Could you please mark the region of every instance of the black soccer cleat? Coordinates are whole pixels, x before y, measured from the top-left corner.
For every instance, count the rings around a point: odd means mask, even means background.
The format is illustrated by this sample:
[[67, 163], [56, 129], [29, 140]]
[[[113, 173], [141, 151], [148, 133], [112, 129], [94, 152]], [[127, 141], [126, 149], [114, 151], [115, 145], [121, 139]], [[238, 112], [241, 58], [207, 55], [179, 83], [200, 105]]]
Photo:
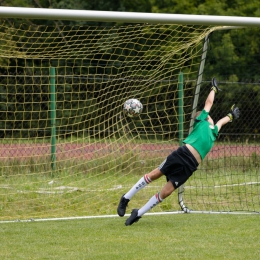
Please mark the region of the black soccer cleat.
[[123, 217], [125, 215], [126, 209], [127, 206], [129, 201], [131, 200], [124, 198], [124, 195], [123, 195], [120, 200], [117, 210], [118, 215], [121, 217]]
[[218, 83], [216, 79], [217, 78], [212, 78], [212, 85], [211, 90], [214, 90], [215, 93], [219, 93], [217, 92], [222, 91], [218, 86]]
[[130, 216], [126, 221], [125, 224], [126, 226], [131, 225], [136, 222], [138, 222], [141, 217], [142, 216], [138, 216], [138, 209], [133, 209]]
[[212, 79], [212, 86], [217, 87], [218, 87], [218, 83], [216, 78], [214, 76]]

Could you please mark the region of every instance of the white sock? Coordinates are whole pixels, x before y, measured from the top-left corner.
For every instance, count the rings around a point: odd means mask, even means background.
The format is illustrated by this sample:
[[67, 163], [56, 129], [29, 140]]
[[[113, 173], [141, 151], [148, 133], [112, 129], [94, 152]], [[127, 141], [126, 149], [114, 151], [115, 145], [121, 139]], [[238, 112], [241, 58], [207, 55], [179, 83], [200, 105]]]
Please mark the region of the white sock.
[[155, 194], [153, 197], [150, 198], [150, 199], [143, 207], [138, 210], [138, 216], [141, 216], [154, 207], [158, 204], [164, 200], [160, 198], [160, 193]]
[[125, 198], [130, 200], [136, 193], [147, 185], [152, 181], [148, 176], [147, 174], [146, 174], [124, 195]]

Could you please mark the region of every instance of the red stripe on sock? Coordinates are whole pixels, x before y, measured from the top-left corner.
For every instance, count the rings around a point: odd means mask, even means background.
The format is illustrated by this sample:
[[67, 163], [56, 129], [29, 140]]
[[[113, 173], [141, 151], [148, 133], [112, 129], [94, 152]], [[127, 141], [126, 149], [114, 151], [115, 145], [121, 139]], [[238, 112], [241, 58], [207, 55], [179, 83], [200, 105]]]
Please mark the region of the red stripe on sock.
[[151, 181], [147, 174], [143, 176], [145, 177], [144, 178], [147, 184], [149, 184]]
[[161, 193], [157, 193], [156, 195], [156, 199], [157, 199], [159, 203], [163, 201], [161, 200], [159, 194]]
[[157, 201], [160, 202], [159, 198], [159, 194], [157, 194], [159, 193], [155, 194]]

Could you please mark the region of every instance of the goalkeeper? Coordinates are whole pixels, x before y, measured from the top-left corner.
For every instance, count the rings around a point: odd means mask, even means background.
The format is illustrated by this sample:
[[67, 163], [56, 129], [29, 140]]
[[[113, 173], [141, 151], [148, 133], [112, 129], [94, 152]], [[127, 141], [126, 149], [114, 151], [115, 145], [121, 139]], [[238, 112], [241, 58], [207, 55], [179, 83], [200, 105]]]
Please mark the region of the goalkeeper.
[[146, 174], [125, 194], [121, 198], [117, 210], [118, 215], [122, 218], [125, 214], [127, 205], [132, 197], [140, 190], [153, 181], [163, 176], [166, 176], [167, 182], [161, 190], [161, 191], [157, 193], [140, 209], [133, 209], [130, 216], [125, 223], [126, 226], [131, 225], [139, 220], [144, 214], [166, 198], [175, 190], [187, 181], [190, 176], [196, 171], [198, 166], [213, 146], [217, 136], [222, 127], [229, 122], [231, 122], [235, 119], [239, 118], [240, 112], [238, 108], [233, 105], [229, 113], [215, 124], [209, 114], [214, 101], [215, 95], [220, 91], [216, 79], [212, 78], [212, 86], [209, 94], [205, 102], [205, 105], [203, 110], [196, 113], [195, 120], [192, 131], [187, 138], [183, 141], [184, 145], [179, 147], [178, 149], [174, 151], [163, 161], [159, 167]]

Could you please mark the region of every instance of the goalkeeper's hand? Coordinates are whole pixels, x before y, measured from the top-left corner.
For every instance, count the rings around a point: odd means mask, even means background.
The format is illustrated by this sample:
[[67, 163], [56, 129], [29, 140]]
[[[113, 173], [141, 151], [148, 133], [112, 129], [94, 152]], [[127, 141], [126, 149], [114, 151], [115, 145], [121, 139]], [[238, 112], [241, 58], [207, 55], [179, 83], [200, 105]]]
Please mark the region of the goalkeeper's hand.
[[235, 103], [231, 108], [229, 113], [226, 115], [230, 118], [230, 122], [234, 121], [232, 120], [234, 119], [238, 119], [240, 115], [240, 111], [238, 107], [235, 107]]
[[214, 90], [215, 93], [218, 93], [218, 91], [223, 91], [218, 87], [218, 83], [216, 79], [217, 78], [212, 78], [212, 85], [211, 90]]

